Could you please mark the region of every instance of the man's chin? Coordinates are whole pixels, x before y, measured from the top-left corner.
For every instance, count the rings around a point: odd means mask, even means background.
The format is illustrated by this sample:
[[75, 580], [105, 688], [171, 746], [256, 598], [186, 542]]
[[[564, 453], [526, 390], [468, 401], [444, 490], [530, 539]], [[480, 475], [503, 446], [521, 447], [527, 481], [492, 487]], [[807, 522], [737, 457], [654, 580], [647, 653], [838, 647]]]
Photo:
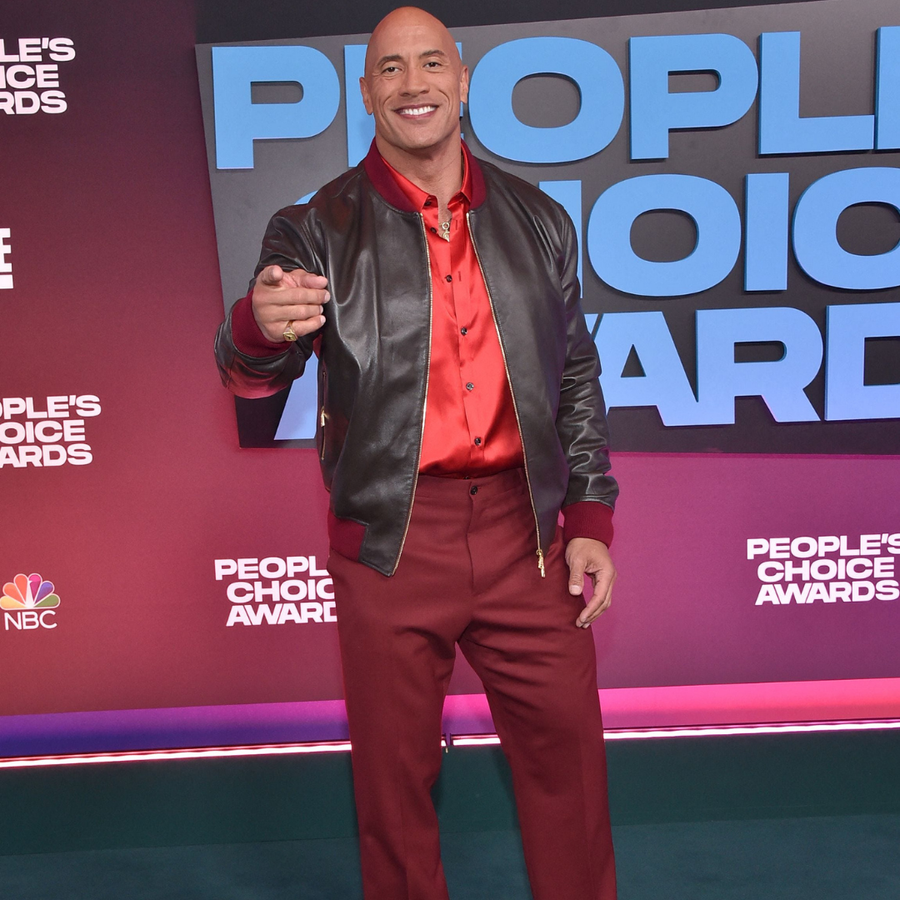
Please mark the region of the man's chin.
[[393, 139], [387, 138], [386, 142], [396, 150], [400, 152], [419, 157], [426, 157], [437, 153], [445, 148], [452, 142], [460, 140], [457, 134], [435, 136], [434, 134], [405, 134], [401, 136], [397, 136]]

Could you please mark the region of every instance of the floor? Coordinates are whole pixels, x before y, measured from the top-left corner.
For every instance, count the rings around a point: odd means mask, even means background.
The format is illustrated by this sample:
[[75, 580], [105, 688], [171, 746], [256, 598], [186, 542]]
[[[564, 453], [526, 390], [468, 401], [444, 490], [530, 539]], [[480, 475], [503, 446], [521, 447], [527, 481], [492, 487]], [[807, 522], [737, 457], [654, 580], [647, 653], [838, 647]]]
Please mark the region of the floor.
[[[898, 900], [900, 896], [900, 815], [883, 814], [777, 819], [625, 825], [614, 828], [621, 900], [850, 900]], [[0, 856], [0, 896], [5, 900], [225, 900], [353, 900], [361, 896], [355, 840], [348, 838], [107, 850]], [[445, 834], [443, 842], [445, 866], [452, 900], [528, 900], [529, 894], [516, 833], [504, 830]]]

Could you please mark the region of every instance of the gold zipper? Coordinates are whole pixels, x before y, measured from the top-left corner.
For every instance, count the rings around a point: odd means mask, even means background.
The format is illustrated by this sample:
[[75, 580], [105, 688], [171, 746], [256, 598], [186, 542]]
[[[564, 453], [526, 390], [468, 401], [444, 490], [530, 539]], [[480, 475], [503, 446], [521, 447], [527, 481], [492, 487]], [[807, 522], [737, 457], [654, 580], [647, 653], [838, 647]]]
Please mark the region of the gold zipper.
[[426, 256], [429, 312], [428, 347], [426, 359], [426, 370], [425, 393], [422, 408], [422, 426], [415, 465], [413, 487], [407, 516], [401, 543], [391, 574], [392, 575], [396, 572], [406, 541], [410, 524], [417, 485], [421, 457], [424, 440], [424, 426], [427, 409], [427, 401], [430, 376], [430, 365], [432, 345], [433, 305], [432, 276], [430, 254], [424, 217], [421, 213], [417, 213], [422, 227]]
[[320, 361], [320, 365], [322, 376], [322, 394], [319, 421], [321, 439], [320, 462], [324, 462], [326, 451], [326, 436], [325, 432], [326, 420], [326, 416], [325, 407], [327, 391], [327, 371], [325, 368], [324, 361]]
[[523, 459], [529, 498], [534, 516], [537, 544], [538, 567], [541, 577], [545, 577], [544, 555], [541, 546], [540, 527], [533, 496], [522, 427], [508, 366], [506, 353], [497, 319], [493, 300], [471, 226], [469, 210], [466, 214], [466, 222], [469, 235], [478, 263], [488, 298], [494, 324], [496, 329], [505, 371], [512, 401], [523, 453]]

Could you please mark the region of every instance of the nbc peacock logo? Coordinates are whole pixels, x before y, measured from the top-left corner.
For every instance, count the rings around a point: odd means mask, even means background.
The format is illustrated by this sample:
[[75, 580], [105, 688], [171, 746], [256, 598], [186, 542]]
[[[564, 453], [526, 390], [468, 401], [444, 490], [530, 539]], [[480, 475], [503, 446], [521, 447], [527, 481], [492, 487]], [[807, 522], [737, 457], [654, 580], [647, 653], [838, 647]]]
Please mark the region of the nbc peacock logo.
[[58, 626], [55, 621], [56, 609], [60, 603], [60, 598], [55, 592], [54, 583], [45, 580], [38, 572], [29, 575], [19, 574], [11, 581], [5, 584], [0, 602], [0, 610], [4, 610], [4, 628], [7, 632], [13, 629], [20, 631], [42, 628], [52, 629]]

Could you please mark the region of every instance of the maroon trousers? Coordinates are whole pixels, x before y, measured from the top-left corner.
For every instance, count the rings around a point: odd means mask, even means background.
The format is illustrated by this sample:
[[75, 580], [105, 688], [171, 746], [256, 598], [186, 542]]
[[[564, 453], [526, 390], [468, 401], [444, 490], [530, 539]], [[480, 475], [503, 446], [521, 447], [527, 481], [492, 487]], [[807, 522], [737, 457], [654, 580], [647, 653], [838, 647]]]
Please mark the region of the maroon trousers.
[[583, 601], [568, 594], [566, 566], [559, 534], [546, 560], [546, 578], [541, 578], [537, 563], [534, 519], [523, 472], [518, 470], [472, 480], [420, 477], [406, 543], [395, 576], [386, 577], [333, 551], [327, 567], [333, 576], [352, 755], [365, 900], [446, 900], [448, 894], [440, 859], [438, 824], [430, 793], [439, 773], [442, 706], [452, 671], [457, 644], [483, 682], [499, 736], [511, 770], [526, 863], [534, 900], [614, 900], [617, 891], [608, 811], [605, 755], [596, 681], [594, 645], [590, 630], [574, 626]]

